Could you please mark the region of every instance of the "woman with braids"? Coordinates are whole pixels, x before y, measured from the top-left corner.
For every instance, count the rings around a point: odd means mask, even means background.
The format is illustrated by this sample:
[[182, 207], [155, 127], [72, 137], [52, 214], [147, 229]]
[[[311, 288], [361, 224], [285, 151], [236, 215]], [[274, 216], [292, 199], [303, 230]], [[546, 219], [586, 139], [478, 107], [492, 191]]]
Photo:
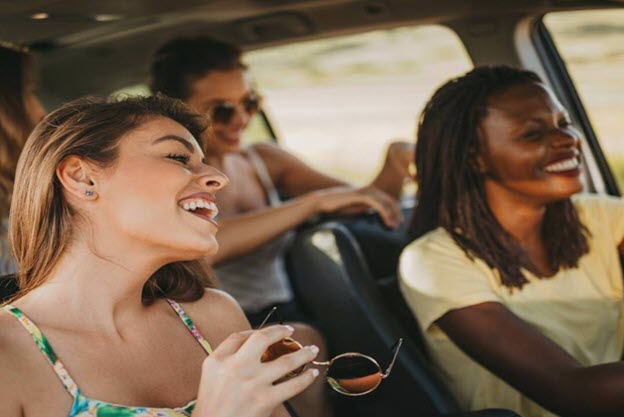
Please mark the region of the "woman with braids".
[[34, 93], [34, 83], [32, 71], [32, 57], [25, 49], [9, 43], [0, 42], [0, 275], [8, 274], [15, 272], [15, 266], [9, 255], [7, 237], [8, 217], [16, 165], [19, 155], [28, 136], [34, 127], [43, 117], [45, 113], [39, 101]]
[[39, 123], [25, 144], [16, 172], [9, 231], [18, 266], [20, 294], [10, 304], [0, 307], [0, 405], [2, 417], [284, 417], [288, 415], [281, 403], [310, 386], [318, 372], [311, 369], [276, 386], [273, 382], [316, 357], [318, 350], [314, 345], [264, 364], [260, 359], [269, 346], [292, 334], [292, 327], [272, 326], [252, 332], [240, 307], [230, 296], [214, 289], [201, 258], [214, 254], [218, 250], [215, 195], [229, 180], [206, 161], [200, 146], [205, 120], [175, 100], [158, 96], [112, 101], [94, 98], [79, 99], [65, 104]]
[[513, 410], [525, 417], [562, 416], [624, 416], [624, 363], [620, 362], [624, 344], [624, 318], [622, 278], [618, 255], [622, 252], [624, 233], [624, 202], [612, 197], [575, 195], [583, 189], [580, 177], [580, 136], [560, 102], [534, 73], [508, 67], [481, 67], [450, 81], [437, 90], [421, 115], [416, 148], [416, 158], [419, 204], [413, 213], [412, 230], [414, 241], [406, 247], [400, 259], [399, 269], [402, 292], [421, 326], [435, 367], [464, 410], [498, 406]]

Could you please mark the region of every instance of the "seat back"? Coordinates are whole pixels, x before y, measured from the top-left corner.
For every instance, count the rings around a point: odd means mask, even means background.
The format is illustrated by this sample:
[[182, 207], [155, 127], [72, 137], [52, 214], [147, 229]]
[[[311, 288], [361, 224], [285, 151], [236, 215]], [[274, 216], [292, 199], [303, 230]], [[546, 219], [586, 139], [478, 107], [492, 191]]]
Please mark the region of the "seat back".
[[[352, 400], [358, 416], [408, 415], [412, 417], [438, 415], [457, 411], [457, 406], [451, 396], [434, 375], [424, 352], [420, 331], [399, 293], [395, 273], [398, 257], [407, 240], [404, 230], [390, 231], [371, 218], [355, 219], [325, 223], [302, 232], [295, 240], [288, 254], [289, 270], [295, 291], [304, 308], [311, 312], [321, 330], [327, 338], [330, 349], [336, 354], [344, 352], [361, 352], [376, 358], [385, 369], [391, 357], [390, 348], [400, 336], [404, 338], [403, 347], [391, 375], [372, 393]], [[366, 240], [365, 249], [371, 253], [365, 255], [352, 230]], [[381, 261], [372, 266], [366, 259]]]
[[18, 290], [17, 279], [16, 275], [12, 274], [0, 276], [0, 304], [8, 300], [16, 294]]

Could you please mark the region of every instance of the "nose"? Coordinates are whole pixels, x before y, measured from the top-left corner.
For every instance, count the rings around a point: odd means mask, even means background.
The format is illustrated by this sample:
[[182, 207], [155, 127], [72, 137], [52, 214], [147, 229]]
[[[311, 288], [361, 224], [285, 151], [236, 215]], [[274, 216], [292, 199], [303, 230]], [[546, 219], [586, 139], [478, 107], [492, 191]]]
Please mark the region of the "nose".
[[250, 116], [248, 112], [242, 103], [239, 103], [233, 107], [235, 107], [235, 112], [230, 123], [230, 124], [238, 127], [241, 126], [246, 126], [250, 120]]
[[554, 133], [553, 138], [551, 142], [551, 146], [556, 149], [565, 148], [570, 148], [579, 147], [580, 143], [580, 133], [573, 128], [568, 128], [566, 129], [556, 129]]
[[211, 166], [206, 166], [199, 175], [197, 180], [200, 185], [204, 188], [208, 188], [208, 192], [215, 193], [225, 187], [230, 182], [227, 176], [215, 168]]

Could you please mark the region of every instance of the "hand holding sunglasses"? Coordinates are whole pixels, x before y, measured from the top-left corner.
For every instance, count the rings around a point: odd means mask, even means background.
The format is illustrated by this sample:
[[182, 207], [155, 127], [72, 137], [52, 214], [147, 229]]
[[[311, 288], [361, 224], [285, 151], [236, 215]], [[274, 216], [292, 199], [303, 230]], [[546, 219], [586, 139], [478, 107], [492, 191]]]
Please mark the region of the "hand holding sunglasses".
[[[385, 372], [374, 358], [357, 352], [349, 352], [341, 354], [325, 362], [310, 361], [313, 365], [327, 367], [325, 374], [328, 383], [333, 389], [341, 394], [349, 396], [359, 396], [367, 394], [373, 391], [381, 384], [382, 380], [389, 376], [398, 355], [402, 342], [401, 337], [390, 350], [394, 352], [391, 362]], [[266, 362], [272, 361], [284, 355], [301, 350], [303, 346], [298, 342], [289, 337], [287, 337], [269, 346], [262, 356], [261, 361]], [[288, 373], [277, 382], [283, 381], [301, 374], [305, 370], [306, 364]], [[270, 317], [278, 309], [274, 307], [258, 328], [262, 328]]]
[[316, 369], [309, 370], [280, 384], [274, 384], [275, 380], [294, 368], [299, 368], [312, 361], [319, 351], [313, 347], [304, 348], [288, 356], [269, 363], [263, 363], [259, 360], [262, 354], [271, 346], [292, 334], [293, 329], [288, 326], [273, 326], [257, 331], [245, 331], [232, 334], [221, 343], [203, 362], [197, 404], [192, 416], [214, 416], [265, 417], [281, 404], [306, 389], [315, 379], [318, 374]]

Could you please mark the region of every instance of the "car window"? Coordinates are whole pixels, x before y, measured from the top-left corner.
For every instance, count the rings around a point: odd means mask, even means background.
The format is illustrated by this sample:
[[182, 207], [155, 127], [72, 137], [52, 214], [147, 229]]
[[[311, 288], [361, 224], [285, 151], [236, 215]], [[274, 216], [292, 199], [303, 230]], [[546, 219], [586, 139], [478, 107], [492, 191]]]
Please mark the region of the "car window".
[[397, 139], [414, 140], [418, 115], [435, 88], [447, 80], [472, 68], [472, 64], [460, 40], [450, 28], [428, 25], [376, 31], [360, 34], [267, 48], [246, 53], [245, 59], [264, 98], [265, 107], [282, 145], [319, 170], [355, 184], [363, 184], [371, 180], [383, 162], [384, 150], [389, 142]]
[[620, 189], [624, 189], [624, 142], [623, 138], [624, 126], [624, 10], [618, 9], [608, 10], [563, 12], [547, 14], [543, 20], [561, 55], [574, 82], [594, 130], [618, 183]]

